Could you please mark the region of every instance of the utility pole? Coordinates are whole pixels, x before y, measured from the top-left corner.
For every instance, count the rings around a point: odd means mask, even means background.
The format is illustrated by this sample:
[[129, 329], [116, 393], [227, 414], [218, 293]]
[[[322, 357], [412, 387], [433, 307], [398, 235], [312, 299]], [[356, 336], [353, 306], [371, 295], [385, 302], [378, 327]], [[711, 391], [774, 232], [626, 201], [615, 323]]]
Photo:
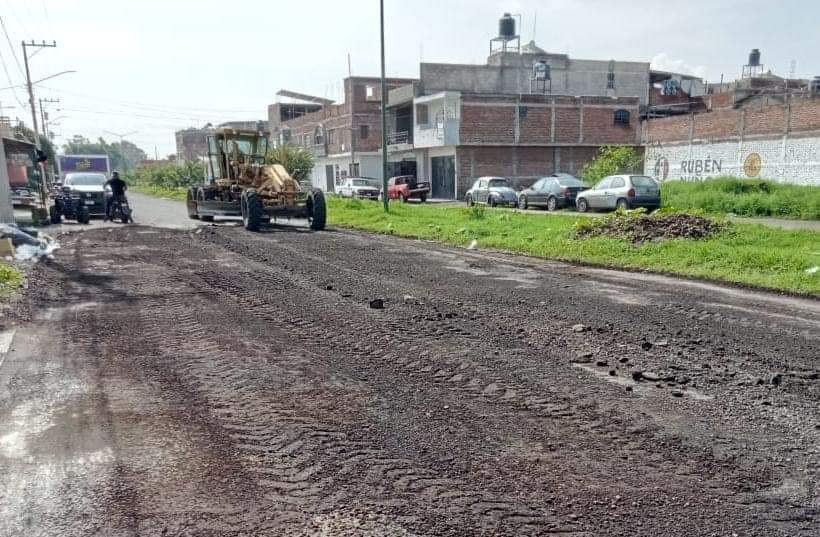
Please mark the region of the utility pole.
[[[56, 48], [56, 40], [49, 44], [44, 41], [38, 44], [32, 40], [31, 43], [21, 42], [23, 51], [27, 87], [29, 95], [29, 101], [31, 109], [35, 147], [39, 150], [41, 149], [34, 94], [33, 85], [31, 78], [27, 51], [28, 47], [39, 48]], [[47, 205], [47, 196], [46, 185], [45, 168], [42, 163], [39, 163], [40, 173], [40, 193], [42, 209], [46, 209]]]
[[43, 134], [46, 138], [49, 138], [49, 134], [47, 124], [47, 113], [44, 109], [44, 104], [55, 104], [60, 102], [60, 99], [46, 99], [40, 98], [39, 100], [41, 121], [42, 126]]
[[[353, 112], [353, 104], [351, 98], [351, 108], [350, 112], [351, 116], [351, 126], [350, 130], [351, 152], [350, 177], [354, 176], [356, 144], [356, 126], [355, 115]], [[348, 64], [348, 78], [351, 89], [351, 95], [353, 85], [352, 74], [351, 57], [349, 52], [347, 56]], [[360, 173], [355, 174], [360, 176]]]
[[385, 72], [385, 40], [384, 17], [384, 0], [380, 0], [380, 18], [381, 40], [381, 114], [382, 136], [382, 165], [383, 179], [382, 183], [383, 191], [383, 204], [385, 212], [389, 212], [388, 179], [387, 144], [387, 119], [386, 114], [387, 96]]

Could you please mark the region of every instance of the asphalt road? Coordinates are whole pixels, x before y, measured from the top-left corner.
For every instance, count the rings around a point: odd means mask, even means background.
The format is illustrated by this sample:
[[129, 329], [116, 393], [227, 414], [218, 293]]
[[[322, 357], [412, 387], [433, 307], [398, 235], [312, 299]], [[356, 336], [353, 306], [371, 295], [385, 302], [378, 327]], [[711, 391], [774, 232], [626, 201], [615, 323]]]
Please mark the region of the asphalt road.
[[[182, 229], [96, 224], [65, 236], [55, 259], [34, 268], [27, 293], [6, 310], [0, 342], [0, 531], [1, 536], [399, 536], [552, 535], [595, 536], [817, 536], [820, 525], [820, 302], [669, 278], [594, 269], [352, 232], [313, 233], [297, 227], [277, 227], [255, 235], [231, 225]], [[165, 214], [159, 202], [133, 195], [138, 222], [161, 220], [183, 227], [184, 211]]]

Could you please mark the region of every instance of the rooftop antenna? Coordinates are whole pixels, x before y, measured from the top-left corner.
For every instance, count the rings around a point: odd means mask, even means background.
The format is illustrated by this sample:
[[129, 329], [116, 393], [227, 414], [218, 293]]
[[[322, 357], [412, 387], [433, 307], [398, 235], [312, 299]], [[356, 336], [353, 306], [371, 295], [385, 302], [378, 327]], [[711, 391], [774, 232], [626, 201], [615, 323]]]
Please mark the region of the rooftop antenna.
[[536, 39], [537, 19], [537, 10], [534, 14], [533, 33], [532, 39], [534, 43]]
[[797, 60], [793, 59], [791, 61], [789, 75], [789, 79], [794, 79], [796, 75]]

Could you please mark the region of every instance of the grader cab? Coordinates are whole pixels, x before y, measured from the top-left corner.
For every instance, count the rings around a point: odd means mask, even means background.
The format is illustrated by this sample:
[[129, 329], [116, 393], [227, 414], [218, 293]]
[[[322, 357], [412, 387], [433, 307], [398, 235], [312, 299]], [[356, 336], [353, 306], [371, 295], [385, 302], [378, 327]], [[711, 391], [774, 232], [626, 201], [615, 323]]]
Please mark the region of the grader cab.
[[189, 188], [187, 200], [189, 218], [210, 222], [216, 217], [242, 217], [244, 227], [251, 231], [256, 231], [276, 218], [307, 218], [313, 230], [324, 230], [326, 219], [326, 205], [323, 193], [320, 189], [304, 189], [280, 164], [265, 164], [268, 147], [268, 134], [262, 131], [222, 128], [207, 136], [208, 154], [206, 165], [206, 184]]

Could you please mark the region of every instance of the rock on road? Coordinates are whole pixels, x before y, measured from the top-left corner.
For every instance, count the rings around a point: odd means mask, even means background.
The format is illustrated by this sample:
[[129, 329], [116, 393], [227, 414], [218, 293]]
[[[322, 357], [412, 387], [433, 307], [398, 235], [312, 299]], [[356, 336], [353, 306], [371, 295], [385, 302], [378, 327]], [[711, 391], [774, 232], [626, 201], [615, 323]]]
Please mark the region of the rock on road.
[[[160, 228], [119, 226], [66, 235], [56, 259], [33, 270], [30, 289], [3, 322], [16, 330], [10, 350], [0, 360], [0, 536], [110, 536], [387, 536], [562, 535], [585, 536], [818, 536], [820, 525], [818, 490], [820, 423], [820, 303], [656, 276], [599, 270], [344, 231], [313, 233], [297, 228], [276, 228], [252, 235], [237, 227]], [[369, 305], [383, 299], [383, 310]]]

